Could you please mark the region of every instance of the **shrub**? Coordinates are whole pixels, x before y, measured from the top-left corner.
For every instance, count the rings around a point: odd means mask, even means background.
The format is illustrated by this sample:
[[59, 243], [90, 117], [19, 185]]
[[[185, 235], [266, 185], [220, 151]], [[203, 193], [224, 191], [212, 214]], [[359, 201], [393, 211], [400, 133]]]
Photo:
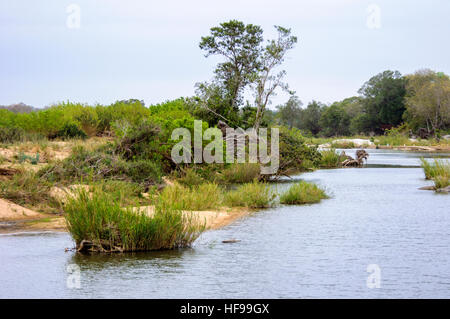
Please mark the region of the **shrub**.
[[246, 184], [241, 185], [235, 190], [230, 191], [225, 194], [224, 202], [227, 206], [232, 207], [238, 206], [242, 207], [257, 208], [265, 208], [270, 207], [274, 205], [274, 201], [276, 197], [276, 193], [272, 189], [267, 183], [262, 183], [254, 181], [254, 182]]
[[77, 124], [68, 122], [69, 123], [65, 123], [63, 127], [53, 135], [50, 137], [53, 138], [70, 139], [74, 138], [78, 138], [83, 139], [87, 138], [87, 134], [81, 129], [79, 128]]
[[0, 127], [0, 143], [12, 143], [30, 141], [39, 141], [45, 138], [45, 137], [39, 134], [35, 133], [29, 133], [22, 129], [23, 128], [13, 127]]
[[23, 141], [25, 136], [25, 131], [22, 129], [14, 127], [0, 127], [0, 143], [15, 143], [13, 142]]
[[181, 184], [187, 186], [192, 186], [199, 185], [205, 183], [205, 181], [195, 170], [191, 168], [187, 168], [183, 176], [179, 178], [178, 179], [177, 181]]
[[[304, 139], [299, 130], [294, 128], [290, 129], [282, 126], [279, 129], [279, 168], [275, 176], [276, 177], [287, 175], [305, 170], [305, 161], [308, 166], [312, 165], [316, 168], [319, 164], [320, 160], [320, 154], [315, 147], [311, 147], [307, 146]], [[262, 175], [261, 177], [265, 179], [269, 179], [271, 175]]]
[[52, 183], [42, 180], [34, 171], [24, 170], [16, 174], [10, 179], [0, 180], [0, 198], [5, 198], [17, 204], [41, 210], [48, 210], [53, 211], [53, 208], [58, 207], [58, 203], [49, 194]]
[[204, 225], [200, 225], [180, 212], [167, 205], [158, 205], [153, 215], [149, 216], [144, 213], [122, 208], [119, 202], [113, 200], [106, 193], [96, 192], [91, 195], [81, 190], [78, 196], [70, 199], [64, 209], [67, 226], [79, 250], [89, 250], [103, 252], [144, 251], [166, 249], [172, 249], [190, 246], [204, 229]]
[[160, 181], [161, 177], [161, 170], [158, 164], [152, 162], [147, 160], [140, 160], [127, 162], [119, 156], [113, 153], [106, 147], [101, 147], [93, 151], [89, 151], [82, 147], [78, 147], [73, 150], [72, 155], [60, 162], [48, 166], [42, 169], [38, 172], [39, 176], [44, 177], [52, 181], [57, 181], [86, 179], [96, 181], [106, 179], [129, 181], [140, 183], [147, 185], [154, 184]]
[[321, 199], [328, 198], [324, 191], [314, 184], [303, 181], [300, 182], [295, 184], [290, 187], [287, 192], [283, 193], [280, 197], [280, 203], [285, 204], [294, 205], [299, 204], [318, 203]]
[[160, 201], [164, 203], [170, 203], [179, 210], [191, 210], [195, 211], [211, 209], [217, 209], [221, 205], [222, 199], [222, 192], [217, 184], [207, 183], [206, 184], [196, 185], [190, 188], [177, 184], [173, 186], [165, 188], [161, 194]]

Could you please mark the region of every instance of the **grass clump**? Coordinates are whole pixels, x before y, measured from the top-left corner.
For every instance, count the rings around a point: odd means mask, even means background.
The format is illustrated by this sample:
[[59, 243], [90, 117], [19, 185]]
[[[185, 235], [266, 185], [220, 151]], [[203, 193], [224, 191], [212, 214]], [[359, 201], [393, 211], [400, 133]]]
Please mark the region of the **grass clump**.
[[351, 149], [355, 148], [355, 146], [354, 142], [350, 141], [334, 141], [336, 142], [332, 142], [331, 145], [332, 148], [347, 149]]
[[434, 181], [436, 189], [444, 188], [450, 185], [450, 163], [446, 161], [435, 159], [434, 162], [429, 162], [422, 158], [421, 159], [421, 165], [424, 171], [426, 179], [430, 179]]
[[227, 206], [232, 207], [264, 208], [272, 207], [274, 205], [274, 201], [276, 197], [276, 194], [268, 184], [255, 181], [254, 182], [241, 185], [236, 189], [228, 192], [225, 195], [224, 202]]
[[68, 229], [76, 243], [78, 250], [83, 251], [114, 252], [137, 251], [143, 251], [180, 248], [190, 246], [206, 227], [194, 221], [169, 205], [158, 205], [153, 215], [149, 216], [144, 213], [122, 208], [120, 202], [112, 200], [108, 194], [101, 192], [96, 192], [91, 195], [84, 191], [80, 191], [79, 195], [71, 199], [64, 208], [66, 221]]
[[231, 184], [245, 183], [249, 183], [255, 180], [258, 180], [260, 176], [260, 165], [256, 163], [244, 163], [240, 164], [236, 162], [227, 168], [222, 172], [222, 176], [223, 182]]
[[321, 154], [320, 167], [323, 168], [336, 168], [341, 166], [341, 162], [344, 160], [341, 156], [341, 155], [337, 153], [334, 149], [329, 149], [331, 150], [324, 150], [320, 152]]
[[57, 201], [52, 197], [50, 195], [50, 188], [54, 185], [51, 183], [39, 178], [39, 176], [33, 171], [25, 170], [21, 170], [10, 179], [0, 180], [0, 198], [5, 198], [19, 205], [46, 212], [53, 212], [59, 205]]
[[280, 203], [290, 205], [307, 204], [320, 202], [322, 198], [323, 199], [328, 198], [324, 190], [320, 189], [316, 184], [305, 182], [307, 181], [302, 181], [295, 184], [290, 187], [289, 190], [280, 196]]
[[183, 210], [202, 211], [200, 210], [216, 209], [221, 206], [222, 198], [222, 191], [218, 185], [213, 183], [207, 183], [199, 185], [195, 185], [191, 187], [186, 187], [178, 184], [164, 189], [161, 194], [159, 200], [164, 203], [169, 203], [178, 209]]

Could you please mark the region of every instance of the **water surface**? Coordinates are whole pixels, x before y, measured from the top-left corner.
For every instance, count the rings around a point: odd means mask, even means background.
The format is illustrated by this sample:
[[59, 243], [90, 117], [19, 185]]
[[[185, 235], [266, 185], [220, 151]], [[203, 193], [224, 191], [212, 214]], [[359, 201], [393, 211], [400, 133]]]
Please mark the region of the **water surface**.
[[[284, 206], [254, 213], [220, 230], [206, 232], [198, 239], [193, 248], [171, 251], [107, 256], [103, 255], [85, 256], [63, 250], [74, 245], [69, 235], [62, 233], [45, 233], [6, 235], [0, 235], [0, 298], [125, 298], [352, 298], [404, 298], [408, 297], [427, 298], [450, 298], [450, 196], [417, 189], [431, 183], [425, 180], [419, 165], [419, 157], [431, 155], [387, 150], [370, 150], [369, 167], [361, 169], [356, 168], [323, 170], [296, 176], [295, 180], [302, 179], [315, 182], [326, 188], [331, 198], [315, 205], [299, 206]], [[381, 271], [381, 288], [369, 289], [366, 282], [368, 276], [367, 267], [370, 263], [378, 265]], [[80, 270], [80, 289], [67, 287], [69, 265], [77, 265]], [[223, 244], [222, 239], [239, 238], [239, 243]], [[275, 185], [280, 191], [290, 186], [288, 182]], [[354, 156], [354, 151], [346, 150], [347, 154]], [[447, 158], [450, 154], [438, 154]]]

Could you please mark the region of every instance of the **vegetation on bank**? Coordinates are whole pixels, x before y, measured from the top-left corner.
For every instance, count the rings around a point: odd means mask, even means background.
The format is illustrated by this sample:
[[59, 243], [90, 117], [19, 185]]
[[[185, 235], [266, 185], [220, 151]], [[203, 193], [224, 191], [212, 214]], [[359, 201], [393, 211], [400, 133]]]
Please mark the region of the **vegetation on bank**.
[[291, 186], [285, 193], [280, 196], [280, 203], [283, 204], [293, 205], [310, 204], [319, 202], [323, 199], [329, 198], [323, 190], [315, 184], [304, 181], [301, 181]]
[[444, 188], [450, 185], [450, 163], [447, 161], [435, 159], [432, 163], [422, 158], [421, 161], [421, 165], [424, 171], [426, 179], [434, 180], [436, 190], [437, 189]]
[[105, 193], [96, 192], [92, 193], [81, 191], [77, 196], [70, 199], [64, 208], [67, 227], [75, 241], [78, 249], [82, 251], [88, 250], [103, 252], [145, 251], [149, 250], [172, 249], [190, 246], [204, 229], [204, 225], [177, 210], [166, 203], [157, 206], [153, 215], [149, 216], [144, 213], [121, 207], [120, 202], [114, 200]]

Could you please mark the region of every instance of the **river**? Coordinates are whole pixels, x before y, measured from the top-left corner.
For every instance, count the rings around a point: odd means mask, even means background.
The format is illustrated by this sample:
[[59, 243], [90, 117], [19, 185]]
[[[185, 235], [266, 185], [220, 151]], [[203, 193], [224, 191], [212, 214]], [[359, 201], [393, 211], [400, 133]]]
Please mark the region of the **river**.
[[[135, 254], [83, 256], [64, 249], [75, 245], [66, 233], [35, 233], [0, 235], [0, 298], [278, 298], [450, 298], [450, 196], [417, 189], [433, 183], [424, 180], [423, 172], [419, 165], [419, 157], [439, 156], [386, 150], [369, 150], [368, 168], [358, 168], [321, 170], [292, 177], [318, 183], [326, 189], [331, 198], [314, 205], [298, 206], [283, 206], [254, 213], [220, 230], [205, 232], [190, 249]], [[225, 244], [221, 241], [233, 238], [240, 239], [237, 243]], [[368, 277], [374, 279], [379, 289], [367, 284]], [[280, 191], [291, 184], [286, 182], [275, 185]], [[347, 154], [354, 156], [354, 150], [346, 150]], [[450, 154], [439, 154], [448, 159]]]

